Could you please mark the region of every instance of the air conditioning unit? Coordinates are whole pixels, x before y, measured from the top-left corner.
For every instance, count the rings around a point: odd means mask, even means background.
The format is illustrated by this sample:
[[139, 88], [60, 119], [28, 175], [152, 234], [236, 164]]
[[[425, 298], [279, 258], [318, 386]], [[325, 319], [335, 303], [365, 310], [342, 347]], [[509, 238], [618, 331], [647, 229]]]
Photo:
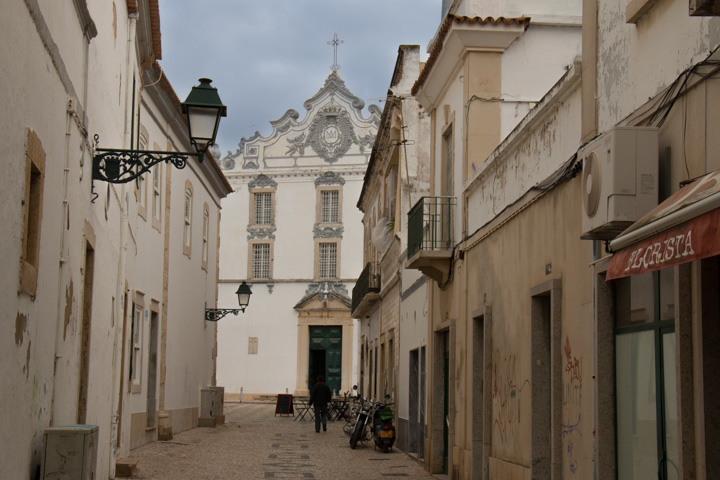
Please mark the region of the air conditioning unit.
[[583, 200], [582, 239], [611, 240], [657, 205], [658, 199], [658, 129], [647, 127], [615, 127], [578, 150], [578, 156], [583, 161], [582, 186]]

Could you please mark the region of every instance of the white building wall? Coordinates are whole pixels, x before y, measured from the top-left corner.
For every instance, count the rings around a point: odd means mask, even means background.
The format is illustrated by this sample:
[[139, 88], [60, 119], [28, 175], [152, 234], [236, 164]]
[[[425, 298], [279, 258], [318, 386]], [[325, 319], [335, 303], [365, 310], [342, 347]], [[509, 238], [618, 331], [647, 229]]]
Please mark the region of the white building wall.
[[502, 76], [501, 97], [503, 101], [501, 109], [501, 138], [504, 139], [542, 98], [572, 65], [581, 48], [581, 35], [580, 16], [574, 26], [565, 26], [535, 25], [532, 18], [530, 26], [525, 33], [512, 44], [502, 55]]
[[607, 131], [673, 82], [683, 70], [706, 58], [710, 50], [720, 42], [720, 17], [694, 17], [688, 15], [688, 1], [675, 0], [659, 2], [635, 24], [626, 23], [626, 2], [598, 2], [598, 53], [597, 66], [598, 128], [600, 133]]
[[[219, 322], [218, 343], [217, 382], [224, 387], [229, 399], [240, 399], [240, 393], [257, 397], [306, 389], [304, 363], [309, 355], [306, 336], [308, 325], [339, 323], [338, 312], [349, 310], [349, 296], [357, 276], [363, 270], [362, 257], [356, 254], [363, 249], [361, 215], [355, 207], [375, 132], [378, 115], [377, 107], [370, 108], [370, 117], [364, 117], [357, 105], [363, 103], [347, 90], [334, 72], [315, 96], [305, 102], [308, 113], [303, 119], [293, 110], [272, 122], [273, 132], [268, 136], [241, 140], [241, 150], [223, 159], [222, 164], [235, 192], [224, 200], [221, 233], [219, 308], [231, 308], [237, 305], [236, 290], [240, 282], [247, 280], [253, 291], [249, 307], [236, 318], [231, 315]], [[338, 254], [338, 279], [327, 284], [345, 286], [345, 300], [333, 293], [333, 300], [316, 312], [326, 311], [306, 324], [300, 312], [312, 299], [308, 294], [317, 282], [315, 245], [326, 237], [316, 236], [315, 227], [320, 226], [316, 213], [319, 197], [316, 182], [327, 171], [340, 177], [342, 231]], [[271, 278], [254, 281], [252, 277], [249, 240], [259, 237], [249, 227], [254, 200], [249, 187], [262, 173], [273, 182], [274, 209]], [[329, 161], [322, 156], [319, 137], [313, 137], [324, 109], [334, 105], [344, 110], [352, 126], [354, 138], [345, 152]], [[346, 355], [357, 343], [357, 332], [351, 328], [353, 338], [343, 340], [343, 358], [353, 359], [343, 363], [343, 388], [351, 389], [344, 378], [356, 378], [357, 366], [355, 355]], [[257, 341], [257, 353], [249, 353], [249, 340]], [[351, 134], [341, 127], [342, 135]], [[346, 320], [351, 321], [347, 311]]]
[[[92, 180], [92, 139], [97, 134], [100, 148], [129, 148], [132, 78], [142, 85], [136, 52], [150, 47], [139, 43], [125, 3], [87, 2], [90, 23], [81, 26], [80, 6], [86, 2], [55, 2], [42, 0], [6, 4], [0, 19], [3, 41], [0, 45], [0, 81], [6, 89], [0, 100], [0, 138], [6, 151], [5, 174], [0, 182], [0, 218], [2, 222], [0, 266], [5, 273], [0, 280], [0, 302], [5, 308], [7, 320], [0, 323], [0, 400], [4, 406], [0, 417], [4, 442], [0, 454], [3, 478], [33, 478], [41, 460], [42, 432], [49, 426], [77, 424], [82, 349], [88, 352], [87, 405], [83, 422], [99, 426], [96, 478], [113, 478], [116, 458], [129, 453], [132, 413], [145, 411], [144, 387], [137, 398], [127, 391], [130, 336], [128, 319], [123, 317], [125, 304], [130, 318], [133, 292], [142, 290], [149, 306], [151, 298], [163, 302], [162, 283], [164, 225], [159, 233], [149, 222], [138, 220], [133, 184], [115, 185]], [[24, 227], [27, 128], [38, 134], [45, 156], [36, 294], [19, 293], [20, 260]], [[155, 122], [166, 127], [174, 121], [149, 103], [156, 117], [145, 116], [151, 143], [156, 138], [162, 150], [166, 147], [165, 138], [171, 137], [179, 150], [187, 150], [186, 142], [176, 141], [178, 130], [166, 135], [150, 125]], [[182, 351], [193, 351], [207, 383], [212, 372], [213, 337], [208, 333], [202, 348], [196, 342]], [[214, 200], [210, 202], [216, 219], [223, 176], [204, 170], [200, 176], [215, 176], [213, 181], [195, 188], [213, 190]], [[200, 292], [214, 291], [215, 271], [206, 279], [184, 280]], [[85, 263], [87, 245], [92, 254], [92, 272]], [[199, 300], [197, 323], [202, 330], [202, 299]], [[178, 357], [168, 359], [168, 372], [173, 370]], [[87, 27], [98, 34], [85, 37], [82, 30]], [[88, 340], [83, 347], [83, 328], [89, 328]], [[118, 444], [118, 426], [123, 427]]]

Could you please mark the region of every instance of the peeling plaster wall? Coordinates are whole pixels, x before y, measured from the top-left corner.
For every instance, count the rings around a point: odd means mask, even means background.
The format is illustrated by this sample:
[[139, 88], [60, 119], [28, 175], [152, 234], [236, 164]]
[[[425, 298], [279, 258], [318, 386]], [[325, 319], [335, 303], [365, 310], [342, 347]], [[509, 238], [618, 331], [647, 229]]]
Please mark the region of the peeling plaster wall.
[[692, 17], [688, 15], [688, 2], [683, 0], [659, 1], [635, 24], [626, 23], [626, 2], [607, 1], [599, 2], [598, 19], [598, 117], [600, 133], [607, 131], [673, 82], [683, 70], [706, 57], [711, 49], [720, 44], [720, 17]]
[[[0, 192], [2, 221], [0, 266], [5, 273], [0, 280], [0, 302], [9, 313], [7, 321], [0, 323], [0, 390], [2, 437], [13, 441], [4, 443], [0, 455], [4, 478], [35, 478], [39, 470], [43, 432], [46, 427], [82, 422], [99, 426], [96, 478], [113, 477], [116, 458], [129, 453], [132, 410], [145, 411], [144, 400], [129, 396], [126, 380], [130, 337], [128, 332], [123, 357], [125, 283], [131, 291], [144, 289], [149, 299], [162, 300], [163, 241], [154, 229], [146, 230], [137, 217], [134, 183], [117, 185], [92, 180], [91, 140], [96, 133], [102, 148], [129, 148], [129, 120], [132, 77], [142, 84], [137, 66], [135, 38], [128, 42], [131, 24], [124, 2], [87, 1], [89, 15], [97, 28], [97, 37], [85, 38], [76, 7], [70, 2], [28, 0], [7, 5], [0, 19], [4, 40], [0, 46], [1, 79], [7, 90], [0, 100], [0, 110], [13, 113], [0, 117], [0, 136], [8, 158]], [[36, 295], [18, 292], [19, 261], [22, 245], [26, 165], [25, 153], [28, 128], [35, 132], [45, 154], [44, 180]], [[204, 276], [178, 269], [200, 297], [187, 296], [180, 309], [195, 301], [190, 320], [202, 330], [202, 308], [204, 296], [214, 298], [215, 270]], [[196, 343], [168, 361], [189, 357], [201, 371], [194, 373], [205, 385], [212, 376], [213, 333], [201, 333], [203, 348]], [[217, 218], [220, 193], [206, 179], [197, 183], [197, 200], [206, 199], [211, 206], [211, 218]], [[190, 395], [169, 391], [186, 406], [197, 406], [200, 392], [194, 387]], [[151, 137], [157, 138], [160, 149], [166, 148], [165, 138], [176, 139], [177, 132], [167, 135], [151, 128]], [[170, 124], [154, 106], [156, 118], [143, 114], [144, 123]], [[84, 405], [84, 416], [77, 418], [80, 405]], [[202, 176], [190, 167], [187, 175]], [[216, 198], [202, 197], [211, 190]], [[189, 147], [177, 142], [178, 151]], [[88, 252], [93, 265], [85, 264]], [[133, 302], [127, 298], [128, 314]], [[211, 265], [217, 264], [211, 250]], [[74, 107], [67, 112], [68, 99]], [[197, 333], [188, 331], [185, 338]]]
[[571, 158], [579, 146], [581, 104], [579, 85], [570, 95], [549, 109], [546, 117], [530, 131], [519, 131], [519, 145], [504, 150], [499, 149], [497, 156], [473, 181], [472, 187], [468, 192], [468, 233], [473, 232], [491, 220], [507, 206], [513, 203], [541, 180], [549, 176], [563, 164]]

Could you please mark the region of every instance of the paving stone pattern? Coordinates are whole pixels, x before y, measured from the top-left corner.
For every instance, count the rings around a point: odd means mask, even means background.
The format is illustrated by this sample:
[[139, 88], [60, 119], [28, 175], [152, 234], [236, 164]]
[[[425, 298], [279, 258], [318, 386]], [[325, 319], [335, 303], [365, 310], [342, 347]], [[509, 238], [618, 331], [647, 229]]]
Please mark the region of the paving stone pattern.
[[275, 404], [237, 404], [225, 403], [226, 423], [215, 428], [198, 428], [177, 434], [171, 441], [153, 443], [131, 451], [130, 459], [138, 462], [134, 478], [161, 480], [194, 479], [202, 480], [245, 479], [311, 479], [318, 480], [343, 479], [364, 480], [398, 478], [419, 479], [434, 478], [411, 458], [396, 449], [387, 454], [373, 448], [372, 442], [361, 444], [354, 450], [350, 449], [348, 437], [342, 431], [344, 421], [329, 422], [327, 432], [314, 433], [314, 421], [296, 421], [293, 416], [274, 416]]

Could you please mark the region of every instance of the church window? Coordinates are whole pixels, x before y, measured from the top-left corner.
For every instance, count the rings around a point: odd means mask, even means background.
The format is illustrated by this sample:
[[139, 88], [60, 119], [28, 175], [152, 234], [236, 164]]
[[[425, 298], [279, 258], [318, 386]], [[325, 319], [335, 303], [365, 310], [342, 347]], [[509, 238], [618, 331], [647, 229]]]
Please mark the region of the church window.
[[267, 280], [271, 278], [272, 272], [271, 268], [272, 260], [272, 244], [269, 242], [259, 242], [251, 244], [251, 264], [250, 277], [254, 280]]
[[319, 244], [319, 252], [318, 277], [320, 280], [331, 279], [335, 279], [339, 276], [337, 275], [338, 267], [337, 263], [338, 255], [338, 242], [323, 242]]
[[339, 190], [325, 190], [321, 192], [321, 223], [339, 223]]
[[253, 194], [254, 200], [255, 209], [254, 207], [255, 219], [254, 224], [261, 225], [273, 225], [273, 219], [272, 214], [273, 210], [272, 205], [273, 196], [272, 192], [257, 192]]

